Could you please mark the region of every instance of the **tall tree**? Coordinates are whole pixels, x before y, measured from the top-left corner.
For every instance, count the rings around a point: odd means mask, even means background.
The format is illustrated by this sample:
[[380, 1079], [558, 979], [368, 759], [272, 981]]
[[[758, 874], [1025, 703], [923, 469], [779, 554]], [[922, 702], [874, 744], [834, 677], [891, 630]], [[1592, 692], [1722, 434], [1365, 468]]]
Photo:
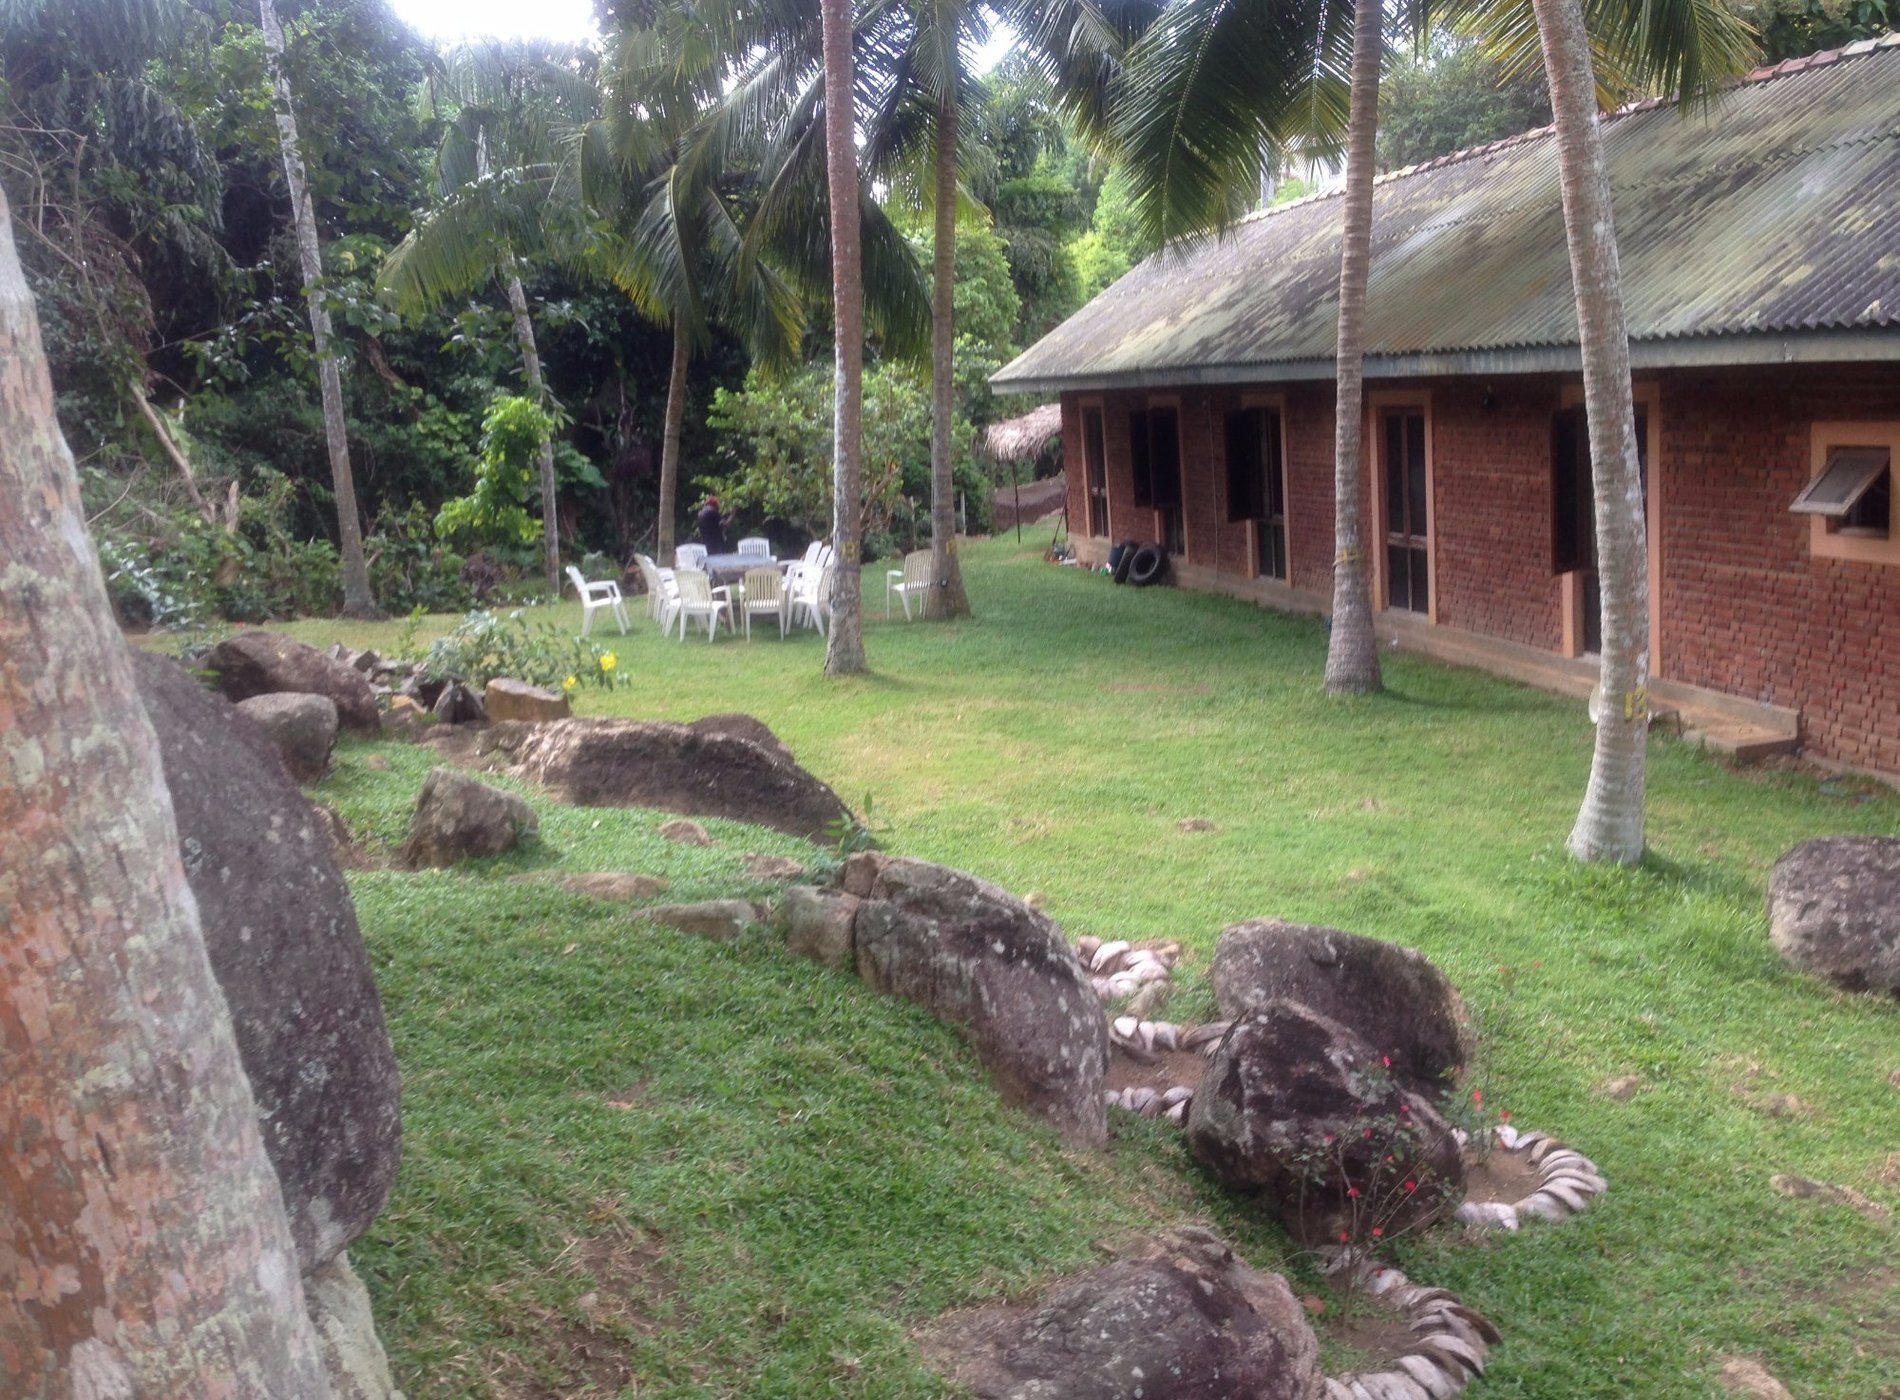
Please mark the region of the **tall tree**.
[[827, 675], [861, 674], [867, 670], [862, 631], [861, 556], [861, 447], [864, 316], [863, 273], [860, 243], [850, 0], [820, 0], [824, 70], [824, 130], [831, 225], [832, 281], [835, 332], [834, 485], [832, 622], [824, 667]]
[[339, 550], [345, 614], [357, 617], [381, 616], [370, 589], [349, 450], [339, 364], [331, 349], [332, 323], [324, 292], [322, 261], [308, 179], [300, 149], [291, 88], [285, 61], [285, 38], [272, 0], [258, 0], [261, 27], [270, 64], [275, 100], [275, 118], [294, 221], [297, 244], [319, 376], [326, 436], [338, 519]]
[[[447, 56], [436, 101], [454, 110], [437, 152], [438, 205], [386, 259], [379, 280], [399, 309], [413, 314], [495, 277], [503, 288], [530, 398], [550, 407], [532, 315], [521, 277], [522, 253], [546, 249], [552, 220], [578, 222], [571, 198], [565, 211], [558, 196], [561, 145], [598, 111], [598, 84], [592, 54], [574, 48], [488, 41], [459, 48]], [[561, 592], [557, 485], [552, 437], [543, 433], [538, 450], [545, 573], [550, 596]]]
[[[943, 56], [936, 82], [932, 319], [931, 588], [924, 603], [926, 617], [950, 618], [969, 615], [971, 610], [957, 555], [953, 445], [952, 432], [956, 393], [955, 374], [954, 278], [958, 181], [957, 158], [959, 108], [963, 101], [963, 70], [960, 56], [961, 34], [955, 30], [937, 36], [934, 46]], [[940, 17], [951, 7], [931, 5], [926, 12]]]
[[87, 531], [72, 459], [56, 422], [35, 312], [17, 259], [7, 203], [0, 195], [0, 588], [0, 714], [7, 716], [6, 758], [0, 765], [0, 876], [10, 915], [0, 946], [0, 1136], [0, 1286], [11, 1304], [0, 1311], [0, 1344], [10, 1395], [25, 1400], [212, 1393], [326, 1398], [330, 1393], [301, 1295], [297, 1257], [222, 997], [211, 973], [184, 871], [154, 735], [141, 707]]
[[1755, 53], [1753, 31], [1719, 0], [1589, 0], [1533, 0], [1527, 12], [1520, 0], [1488, 0], [1473, 20], [1498, 54], [1519, 66], [1541, 52], [1553, 110], [1565, 231], [1573, 278], [1590, 445], [1602, 617], [1598, 714], [1590, 777], [1568, 848], [1581, 860], [1634, 863], [1643, 857], [1648, 706], [1648, 604], [1647, 539], [1641, 473], [1637, 452], [1628, 335], [1610, 189], [1599, 123], [1600, 103], [1633, 88], [1671, 93], [1684, 102], [1696, 100], [1726, 77], [1747, 70]]

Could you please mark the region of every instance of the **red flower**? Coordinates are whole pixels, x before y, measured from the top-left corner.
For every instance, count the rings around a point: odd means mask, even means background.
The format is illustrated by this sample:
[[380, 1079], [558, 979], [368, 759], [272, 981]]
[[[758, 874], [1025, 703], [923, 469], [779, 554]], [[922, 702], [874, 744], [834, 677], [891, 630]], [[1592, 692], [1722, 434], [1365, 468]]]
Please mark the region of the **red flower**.
[[1361, 1194], [1359, 1188], [1355, 1187], [1349, 1187], [1347, 1193], [1349, 1197], [1356, 1198]]
[[1346, 1243], [1350, 1241], [1350, 1234], [1342, 1231], [1339, 1237], [1341, 1243]]
[[1334, 1135], [1330, 1134], [1326, 1134], [1322, 1140], [1324, 1145], [1330, 1145], [1334, 1143], [1335, 1139]]
[[1474, 1104], [1482, 1104], [1483, 1098], [1481, 1090], [1472, 1090], [1472, 1100]]
[[1398, 1111], [1402, 1114], [1409, 1112], [1409, 1106], [1403, 1103], [1400, 1104]]
[[1372, 1129], [1369, 1127], [1363, 1130], [1363, 1137], [1366, 1139], [1370, 1139], [1373, 1134]]
[[1509, 1110], [1502, 1110], [1499, 1114], [1499, 1118], [1501, 1122], [1507, 1122], [1511, 1119], [1511, 1114]]
[[1385, 1068], [1390, 1068], [1392, 1063], [1390, 1055], [1382, 1056], [1382, 1063]]
[[1382, 1237], [1383, 1233], [1382, 1227], [1373, 1227], [1371, 1233], [1374, 1238], [1378, 1238]]
[[1404, 1190], [1409, 1193], [1414, 1192], [1417, 1186], [1416, 1181], [1408, 1179], [1404, 1183]]

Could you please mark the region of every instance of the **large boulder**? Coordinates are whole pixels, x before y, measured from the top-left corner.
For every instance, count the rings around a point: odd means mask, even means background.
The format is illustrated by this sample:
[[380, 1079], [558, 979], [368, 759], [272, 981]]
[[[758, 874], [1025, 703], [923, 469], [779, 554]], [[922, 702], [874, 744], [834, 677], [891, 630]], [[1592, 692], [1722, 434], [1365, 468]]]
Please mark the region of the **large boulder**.
[[851, 820], [851, 813], [827, 785], [777, 752], [749, 739], [721, 733], [701, 733], [688, 726], [669, 722], [578, 718], [537, 727], [514, 740], [517, 771], [557, 790], [574, 805], [648, 807], [689, 816], [721, 817], [771, 827], [795, 836], [820, 839], [835, 824]]
[[340, 723], [346, 728], [369, 733], [379, 732], [380, 721], [372, 685], [364, 674], [343, 661], [285, 635], [263, 631], [246, 631], [217, 644], [205, 657], [201, 666], [213, 676], [217, 690], [233, 702], [265, 694], [284, 693], [325, 695], [335, 703]]
[[238, 708], [261, 725], [276, 747], [288, 773], [299, 785], [317, 782], [327, 770], [340, 724], [336, 704], [325, 695], [275, 693], [253, 697], [239, 702]]
[[1845, 989], [1900, 995], [1900, 837], [1839, 836], [1815, 839], [1796, 846], [1777, 861], [1768, 880], [1768, 909], [1771, 939], [1783, 958], [1796, 969], [1817, 974]]
[[1230, 925], [1220, 936], [1209, 975], [1222, 1019], [1230, 1020], [1277, 999], [1299, 1002], [1346, 1026], [1391, 1061], [1391, 1075], [1411, 1091], [1437, 1099], [1460, 1078], [1472, 1052], [1471, 1023], [1459, 995], [1444, 974], [1417, 950], [1335, 929], [1267, 918]]
[[470, 857], [499, 855], [513, 849], [523, 840], [538, 835], [538, 820], [532, 808], [521, 798], [446, 767], [433, 768], [419, 794], [401, 861], [410, 868], [447, 867]]
[[1103, 1085], [1108, 1055], [1107, 1020], [1080, 964], [1055, 923], [1001, 888], [964, 873], [911, 858], [883, 862], [852, 920], [857, 970], [876, 990], [910, 999], [963, 1031], [1004, 1099], [1051, 1121], [1070, 1142], [1099, 1147], [1107, 1138]]
[[1187, 1123], [1189, 1149], [1225, 1186], [1258, 1194], [1296, 1239], [1308, 1245], [1389, 1237], [1449, 1215], [1463, 1201], [1465, 1182], [1461, 1151], [1448, 1126], [1427, 1098], [1403, 1088], [1382, 1063], [1383, 1057], [1341, 1024], [1297, 1002], [1273, 1001], [1238, 1018], [1218, 1048], [1192, 1101]]
[[395, 1177], [400, 1155], [400, 1087], [395, 1058], [351, 900], [312, 804], [292, 784], [263, 728], [202, 686], [174, 661], [133, 650], [141, 699], [154, 727], [177, 822], [186, 875], [197, 901], [209, 961], [227, 1002], [239, 1051], [256, 1100], [264, 1145], [279, 1178], [303, 1273], [334, 1258], [366, 1229], [382, 1207]]
[[1327, 1394], [1315, 1334], [1283, 1277], [1253, 1270], [1216, 1236], [1189, 1226], [1163, 1235], [1118, 1260], [1057, 1288], [1039, 1305], [997, 1305], [950, 1316], [931, 1328], [921, 1340], [926, 1358], [981, 1400], [1319, 1400]]

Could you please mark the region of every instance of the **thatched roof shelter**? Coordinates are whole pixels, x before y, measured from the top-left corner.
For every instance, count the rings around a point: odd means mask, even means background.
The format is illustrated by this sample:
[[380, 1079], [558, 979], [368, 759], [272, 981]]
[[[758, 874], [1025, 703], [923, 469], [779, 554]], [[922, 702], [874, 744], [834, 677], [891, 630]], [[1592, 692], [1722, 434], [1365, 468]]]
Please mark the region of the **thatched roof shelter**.
[[1050, 403], [1038, 407], [1023, 415], [996, 423], [985, 429], [980, 443], [986, 455], [998, 462], [1034, 462], [1050, 449], [1053, 439], [1058, 449], [1062, 426], [1060, 403]]

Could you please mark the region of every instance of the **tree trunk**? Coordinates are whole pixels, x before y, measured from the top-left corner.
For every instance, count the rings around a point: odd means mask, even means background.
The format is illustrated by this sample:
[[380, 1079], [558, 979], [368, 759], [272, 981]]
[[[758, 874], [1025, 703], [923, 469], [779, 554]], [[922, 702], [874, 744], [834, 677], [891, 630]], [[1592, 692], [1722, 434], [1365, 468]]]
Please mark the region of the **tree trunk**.
[[684, 416], [690, 343], [684, 315], [675, 311], [673, 319], [673, 352], [665, 412], [658, 492], [656, 555], [660, 563], [670, 565], [676, 546], [676, 525], [680, 442]]
[[[506, 271], [507, 294], [528, 387], [533, 398], [543, 409], [549, 406], [527, 299], [514, 262], [510, 259]], [[558, 508], [552, 439], [544, 433], [539, 444], [540, 477], [544, 531], [544, 559], [550, 597], [558, 601], [561, 590]]]
[[1336, 543], [1334, 601], [1323, 689], [1331, 695], [1378, 692], [1382, 685], [1365, 547], [1366, 527], [1362, 517], [1363, 333], [1369, 257], [1380, 66], [1383, 55], [1380, 6], [1361, 6], [1355, 14], [1336, 355], [1335, 533]]
[[[954, 348], [955, 221], [957, 188], [958, 84], [953, 80], [940, 100], [937, 114], [933, 264], [931, 519], [932, 588], [925, 600], [925, 616], [944, 618], [968, 616], [970, 609], [957, 554], [952, 426], [955, 405]], [[958, 65], [953, 53], [950, 63], [954, 76]]]
[[197, 1395], [328, 1397], [330, 1390], [304, 1308], [297, 1257], [222, 997], [209, 968], [152, 730], [140, 704], [85, 525], [72, 458], [58, 428], [35, 315], [15, 253], [9, 212], [0, 195], [0, 712], [7, 734], [0, 770], [0, 898], [7, 912], [0, 958], [0, 1297], [0, 1375], [16, 1400]]
[[850, 9], [847, 0], [821, 0], [828, 186], [831, 225], [835, 336], [834, 477], [833, 541], [836, 558], [833, 577], [832, 618], [824, 667], [827, 675], [860, 674], [868, 669], [863, 645], [861, 595], [861, 461], [863, 296], [854, 115]]
[[1533, 0], [1553, 107], [1566, 233], [1575, 293], [1591, 454], [1602, 618], [1600, 701], [1590, 778], [1568, 848], [1580, 859], [1636, 863], [1644, 851], [1644, 799], [1647, 732], [1648, 592], [1646, 534], [1636, 442], [1629, 350], [1610, 191], [1603, 155], [1587, 35], [1578, 0]]
[[260, 20], [274, 86], [277, 130], [292, 206], [294, 225], [319, 374], [326, 437], [338, 517], [339, 547], [345, 614], [368, 619], [381, 616], [370, 590], [348, 447], [339, 366], [331, 351], [332, 324], [324, 299], [322, 267], [313, 207], [301, 153], [291, 91], [284, 62], [285, 39], [272, 0], [259, 0]]

